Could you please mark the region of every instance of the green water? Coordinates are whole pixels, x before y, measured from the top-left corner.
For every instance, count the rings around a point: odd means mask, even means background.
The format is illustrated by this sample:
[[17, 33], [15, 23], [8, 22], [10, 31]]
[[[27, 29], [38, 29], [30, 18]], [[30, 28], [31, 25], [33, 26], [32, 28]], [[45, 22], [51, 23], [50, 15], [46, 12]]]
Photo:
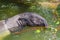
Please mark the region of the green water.
[[10, 35], [10, 32], [8, 31], [3, 31], [5, 32], [0, 32], [0, 40], [4, 40], [2, 39], [8, 35]]
[[[36, 30], [29, 30], [31, 31], [27, 31], [19, 34], [11, 34], [8, 32], [2, 33], [2, 35], [0, 35], [0, 40], [60, 40], [60, 39], [58, 39], [60, 36], [58, 38], [57, 37], [56, 34], [53, 34], [53, 31], [48, 30], [50, 31], [46, 30], [47, 31], [41, 31], [38, 33], [36, 33]], [[58, 36], [59, 34], [58, 33], [60, 32], [57, 32]], [[55, 37], [56, 37], [56, 38], [52, 38]]]
[[2, 38], [0, 40], [38, 40], [36, 39], [41, 40], [42, 40], [42, 37], [40, 35], [42, 34], [38, 33], [35, 33], [35, 31], [28, 31], [30, 32], [25, 32], [17, 35], [11, 34], [7, 34], [9, 35], [5, 34], [5, 36], [1, 36], [0, 38]]

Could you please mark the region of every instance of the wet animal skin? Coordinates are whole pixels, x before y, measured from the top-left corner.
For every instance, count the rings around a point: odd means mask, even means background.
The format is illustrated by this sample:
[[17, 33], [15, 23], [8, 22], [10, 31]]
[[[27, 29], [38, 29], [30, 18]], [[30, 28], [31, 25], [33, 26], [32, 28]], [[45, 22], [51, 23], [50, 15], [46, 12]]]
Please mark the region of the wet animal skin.
[[18, 32], [22, 31], [25, 26], [35, 27], [36, 26], [41, 26], [47, 28], [48, 26], [48, 24], [46, 20], [42, 17], [36, 13], [28, 12], [20, 14], [19, 14], [15, 16], [8, 19], [7, 20], [6, 22], [5, 22], [8, 27], [8, 30], [12, 33]]

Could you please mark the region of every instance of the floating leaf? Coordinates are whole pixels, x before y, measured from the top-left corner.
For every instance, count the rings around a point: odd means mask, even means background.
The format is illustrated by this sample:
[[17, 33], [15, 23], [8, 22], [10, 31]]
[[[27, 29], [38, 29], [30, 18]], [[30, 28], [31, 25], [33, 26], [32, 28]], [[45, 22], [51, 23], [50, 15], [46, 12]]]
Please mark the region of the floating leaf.
[[57, 20], [56, 24], [59, 24], [60, 22], [58, 21]]
[[59, 30], [55, 29], [56, 32]]
[[39, 33], [42, 32], [38, 29], [37, 28], [36, 33]]

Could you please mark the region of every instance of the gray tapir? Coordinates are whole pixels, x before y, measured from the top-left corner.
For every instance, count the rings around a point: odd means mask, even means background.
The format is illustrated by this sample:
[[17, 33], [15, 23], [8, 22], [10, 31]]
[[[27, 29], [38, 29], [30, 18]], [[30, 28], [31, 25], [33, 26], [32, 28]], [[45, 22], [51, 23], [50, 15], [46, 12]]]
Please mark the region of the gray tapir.
[[42, 17], [36, 13], [30, 12], [27, 12], [19, 14], [7, 19], [6, 21], [5, 19], [5, 24], [7, 29], [12, 33], [16, 32], [20, 32], [25, 26], [35, 27], [33, 26], [41, 26], [47, 28], [48, 26], [48, 24], [46, 20]]

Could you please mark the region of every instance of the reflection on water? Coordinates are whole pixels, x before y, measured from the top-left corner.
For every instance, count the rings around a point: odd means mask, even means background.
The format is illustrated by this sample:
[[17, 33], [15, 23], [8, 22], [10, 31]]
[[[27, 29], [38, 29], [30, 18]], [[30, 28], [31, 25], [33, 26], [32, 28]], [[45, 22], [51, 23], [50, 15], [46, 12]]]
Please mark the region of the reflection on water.
[[5, 28], [4, 24], [4, 20], [3, 20], [1, 21], [0, 22], [0, 40], [4, 40], [2, 39], [9, 34], [10, 34], [9, 31]]
[[[35, 40], [35, 36], [37, 36], [38, 39], [41, 39], [38, 37], [40, 34], [39, 32], [38, 34], [36, 33], [36, 31], [35, 31], [36, 29], [33, 27], [34, 30], [31, 30], [31, 28], [28, 29], [26, 30], [23, 30], [20, 34], [16, 35], [15, 34], [11, 34], [7, 31], [6, 32], [3, 32], [3, 34], [2, 35], [0, 35], [0, 37], [1, 39], [0, 40]], [[38, 28], [37, 28], [38, 29]], [[37, 35], [36, 34], [37, 34]]]
[[[34, 39], [35, 37], [33, 36], [36, 36], [34, 32], [35, 31], [28, 31], [30, 32], [26, 32], [16, 35], [11, 34], [5, 37], [3, 40], [36, 40]], [[37, 37], [39, 40], [38, 36], [37, 34]]]
[[[10, 34], [9, 32], [5, 32], [1, 35], [0, 36], [0, 40], [57, 40], [53, 37], [55, 37], [55, 34], [51, 33], [53, 32], [49, 30], [48, 29], [44, 31], [44, 30], [39, 29], [39, 27], [35, 28], [34, 26], [33, 29], [29, 28], [29, 29], [26, 30], [28, 31], [23, 30], [20, 34]], [[36, 33], [37, 28], [38, 29], [41, 31], [38, 33]], [[48, 37], [48, 38], [47, 39], [47, 37]]]
[[1, 33], [0, 31], [0, 40], [4, 40], [2, 39], [11, 33], [9, 31], [5, 31]]

